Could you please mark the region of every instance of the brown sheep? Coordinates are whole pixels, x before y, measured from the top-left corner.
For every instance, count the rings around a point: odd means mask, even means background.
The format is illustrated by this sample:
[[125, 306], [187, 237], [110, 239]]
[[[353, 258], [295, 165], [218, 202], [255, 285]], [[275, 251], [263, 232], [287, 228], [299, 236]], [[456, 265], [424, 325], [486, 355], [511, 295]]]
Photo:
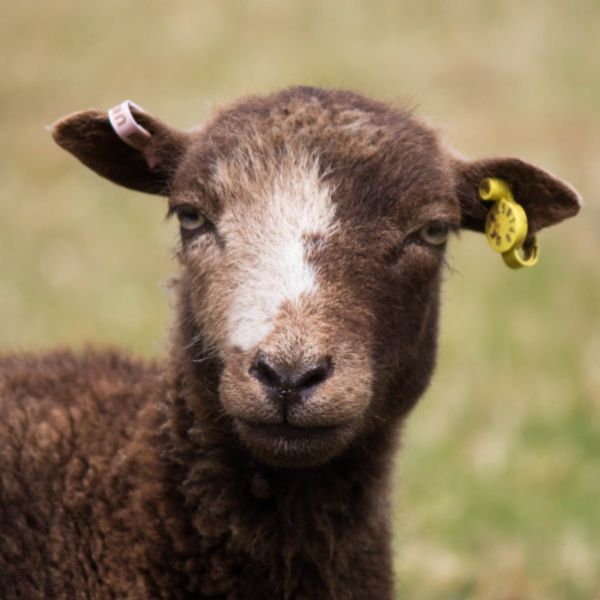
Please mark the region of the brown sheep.
[[353, 93], [298, 87], [265, 97], [250, 97], [220, 111], [209, 124], [192, 133], [176, 131], [133, 105], [110, 114], [92, 109], [65, 117], [51, 129], [56, 142], [102, 176], [132, 189], [169, 197], [169, 210], [181, 223], [176, 324], [167, 361], [147, 363], [116, 351], [52, 352], [41, 355], [6, 355], [0, 361], [0, 598], [68, 598], [387, 599], [393, 596], [389, 517], [390, 472], [400, 424], [427, 387], [435, 362], [440, 282], [447, 236], [462, 227], [482, 231], [487, 208], [479, 201], [478, 186], [483, 177], [505, 178], [527, 211], [531, 233], [578, 213], [580, 199], [570, 187], [543, 171], [517, 159], [464, 160], [447, 151], [435, 133], [410, 114]]

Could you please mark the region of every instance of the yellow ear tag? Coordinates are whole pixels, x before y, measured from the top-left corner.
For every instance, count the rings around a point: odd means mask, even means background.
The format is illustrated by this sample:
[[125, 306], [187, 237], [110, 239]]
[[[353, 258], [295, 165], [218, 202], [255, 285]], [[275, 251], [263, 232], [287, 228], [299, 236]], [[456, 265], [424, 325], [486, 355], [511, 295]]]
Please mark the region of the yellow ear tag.
[[539, 258], [539, 248], [536, 236], [524, 249], [524, 244], [527, 238], [528, 226], [527, 216], [523, 207], [516, 202], [508, 185], [504, 180], [493, 178], [486, 178], [481, 181], [479, 188], [479, 193], [482, 200], [494, 203], [487, 213], [485, 224], [485, 231], [486, 237], [492, 249], [502, 254], [503, 260], [510, 268], [517, 269], [523, 267], [530, 267], [536, 264]]

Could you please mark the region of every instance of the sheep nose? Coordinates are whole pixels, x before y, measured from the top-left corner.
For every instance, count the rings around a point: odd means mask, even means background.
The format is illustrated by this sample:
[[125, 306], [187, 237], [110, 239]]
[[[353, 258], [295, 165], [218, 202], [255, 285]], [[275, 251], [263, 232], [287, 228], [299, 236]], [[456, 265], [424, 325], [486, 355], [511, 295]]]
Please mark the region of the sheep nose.
[[314, 389], [328, 379], [333, 370], [331, 359], [327, 357], [308, 363], [300, 363], [293, 366], [277, 364], [259, 352], [249, 371], [266, 389], [270, 397], [276, 400], [285, 406], [306, 400]]

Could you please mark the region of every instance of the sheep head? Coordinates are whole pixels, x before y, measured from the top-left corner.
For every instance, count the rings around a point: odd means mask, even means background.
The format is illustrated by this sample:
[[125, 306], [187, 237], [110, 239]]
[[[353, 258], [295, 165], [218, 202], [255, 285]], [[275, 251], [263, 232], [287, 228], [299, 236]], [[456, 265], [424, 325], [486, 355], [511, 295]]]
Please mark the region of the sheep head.
[[[259, 459], [278, 466], [308, 466], [323, 463], [406, 414], [426, 388], [435, 363], [440, 282], [447, 237], [462, 227], [482, 231], [487, 208], [478, 199], [478, 185], [483, 177], [500, 177], [508, 181], [528, 213], [531, 233], [576, 214], [580, 198], [570, 187], [543, 171], [517, 159], [462, 160], [446, 150], [432, 130], [407, 113], [349, 92], [294, 88], [271, 96], [247, 98], [221, 111], [205, 126], [189, 134], [175, 130], [135, 107], [130, 115], [147, 134], [141, 144], [124, 143], [102, 111], [86, 111], [63, 118], [52, 127], [55, 141], [101, 175], [125, 187], [169, 197], [169, 211], [178, 217], [181, 225], [179, 302], [181, 351], [204, 386], [210, 388], [233, 433]], [[202, 364], [212, 365], [211, 378]]]

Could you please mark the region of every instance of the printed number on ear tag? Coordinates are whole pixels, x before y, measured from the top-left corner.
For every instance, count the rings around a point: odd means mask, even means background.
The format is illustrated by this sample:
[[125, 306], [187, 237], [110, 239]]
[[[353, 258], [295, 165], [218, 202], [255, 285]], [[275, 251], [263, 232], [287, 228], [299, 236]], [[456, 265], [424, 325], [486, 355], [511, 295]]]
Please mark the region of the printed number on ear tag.
[[508, 185], [505, 181], [494, 178], [486, 178], [481, 181], [479, 189], [480, 198], [484, 201], [494, 203], [488, 212], [485, 224], [485, 232], [488, 242], [493, 250], [502, 254], [504, 262], [511, 268], [515, 269], [533, 266], [539, 260], [539, 248], [535, 235], [531, 241], [527, 242], [528, 225], [527, 216], [523, 207], [516, 202]]

